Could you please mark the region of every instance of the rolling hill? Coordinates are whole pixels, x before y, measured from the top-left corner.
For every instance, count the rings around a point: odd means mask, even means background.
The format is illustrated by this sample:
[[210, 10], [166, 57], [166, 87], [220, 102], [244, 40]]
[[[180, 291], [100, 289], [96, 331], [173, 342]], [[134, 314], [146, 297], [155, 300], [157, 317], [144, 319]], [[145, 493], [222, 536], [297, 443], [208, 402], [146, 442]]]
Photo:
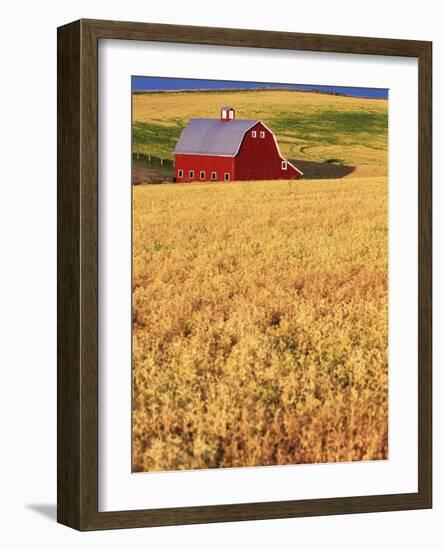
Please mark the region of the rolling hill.
[[133, 93], [133, 152], [169, 159], [173, 158], [172, 152], [181, 132], [191, 117], [218, 117], [220, 105], [229, 104], [235, 106], [237, 118], [262, 120], [276, 135], [283, 155], [295, 163], [304, 173], [306, 178], [339, 178], [351, 175], [359, 177], [386, 176], [388, 168], [388, 100], [357, 98], [337, 95], [289, 90], [220, 91]]

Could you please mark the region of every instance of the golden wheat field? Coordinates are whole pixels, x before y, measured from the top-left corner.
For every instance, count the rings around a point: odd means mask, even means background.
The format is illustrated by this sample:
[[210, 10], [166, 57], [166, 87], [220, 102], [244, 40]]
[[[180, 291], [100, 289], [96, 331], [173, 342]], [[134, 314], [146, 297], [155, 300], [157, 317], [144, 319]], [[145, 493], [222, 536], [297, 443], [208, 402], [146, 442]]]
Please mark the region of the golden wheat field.
[[133, 187], [133, 471], [148, 471], [387, 459], [388, 438], [387, 177], [348, 178], [337, 180], [234, 182], [229, 184], [143, 185]]

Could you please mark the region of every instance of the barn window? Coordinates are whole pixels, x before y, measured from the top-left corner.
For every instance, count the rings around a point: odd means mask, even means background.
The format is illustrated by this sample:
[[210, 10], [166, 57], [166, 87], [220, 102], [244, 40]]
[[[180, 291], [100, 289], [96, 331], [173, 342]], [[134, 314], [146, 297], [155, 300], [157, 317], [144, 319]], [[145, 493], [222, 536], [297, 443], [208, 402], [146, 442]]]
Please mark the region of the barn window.
[[193, 179], [194, 177], [194, 170], [189, 170], [189, 178]]
[[264, 131], [260, 131], [260, 138], [265, 138], [265, 132]]
[[217, 179], [217, 173], [215, 172], [211, 172], [211, 180], [214, 181]]
[[205, 171], [200, 171], [200, 180], [205, 180]]
[[224, 173], [224, 181], [229, 181], [230, 179], [230, 174], [228, 173]]
[[256, 131], [252, 131], [252, 138], [256, 138], [257, 136], [257, 132]]
[[287, 161], [283, 160], [281, 163], [281, 166], [282, 170], [287, 170]]
[[183, 170], [181, 169], [179, 170], [178, 171], [178, 177], [181, 178], [183, 177]]

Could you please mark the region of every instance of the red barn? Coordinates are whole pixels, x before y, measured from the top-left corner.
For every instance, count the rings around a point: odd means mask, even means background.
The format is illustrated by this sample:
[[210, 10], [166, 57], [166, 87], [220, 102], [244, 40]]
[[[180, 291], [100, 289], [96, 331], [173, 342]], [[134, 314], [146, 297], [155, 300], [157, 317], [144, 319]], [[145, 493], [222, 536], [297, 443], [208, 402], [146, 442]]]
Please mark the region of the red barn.
[[281, 155], [276, 138], [272, 131], [259, 120], [235, 120], [235, 110], [231, 107], [222, 107], [220, 119], [214, 119], [192, 118], [182, 132], [174, 152], [175, 158], [175, 179], [178, 183], [197, 181], [263, 180], [282, 179], [299, 179], [303, 173]]

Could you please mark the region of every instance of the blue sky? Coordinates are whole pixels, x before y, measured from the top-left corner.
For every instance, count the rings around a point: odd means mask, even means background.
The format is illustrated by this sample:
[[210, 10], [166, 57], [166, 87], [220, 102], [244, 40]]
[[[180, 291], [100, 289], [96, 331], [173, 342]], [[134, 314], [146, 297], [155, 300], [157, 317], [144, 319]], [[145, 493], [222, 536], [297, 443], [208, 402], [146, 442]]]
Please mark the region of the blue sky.
[[261, 88], [288, 88], [300, 90], [315, 90], [327, 92], [333, 92], [356, 97], [388, 98], [388, 90], [379, 88], [370, 88], [348, 87], [308, 85], [304, 84], [270, 83], [241, 82], [235, 81], [206, 80], [154, 77], [132, 76], [132, 91], [153, 90], [180, 90], [203, 89], [238, 88], [248, 89]]

